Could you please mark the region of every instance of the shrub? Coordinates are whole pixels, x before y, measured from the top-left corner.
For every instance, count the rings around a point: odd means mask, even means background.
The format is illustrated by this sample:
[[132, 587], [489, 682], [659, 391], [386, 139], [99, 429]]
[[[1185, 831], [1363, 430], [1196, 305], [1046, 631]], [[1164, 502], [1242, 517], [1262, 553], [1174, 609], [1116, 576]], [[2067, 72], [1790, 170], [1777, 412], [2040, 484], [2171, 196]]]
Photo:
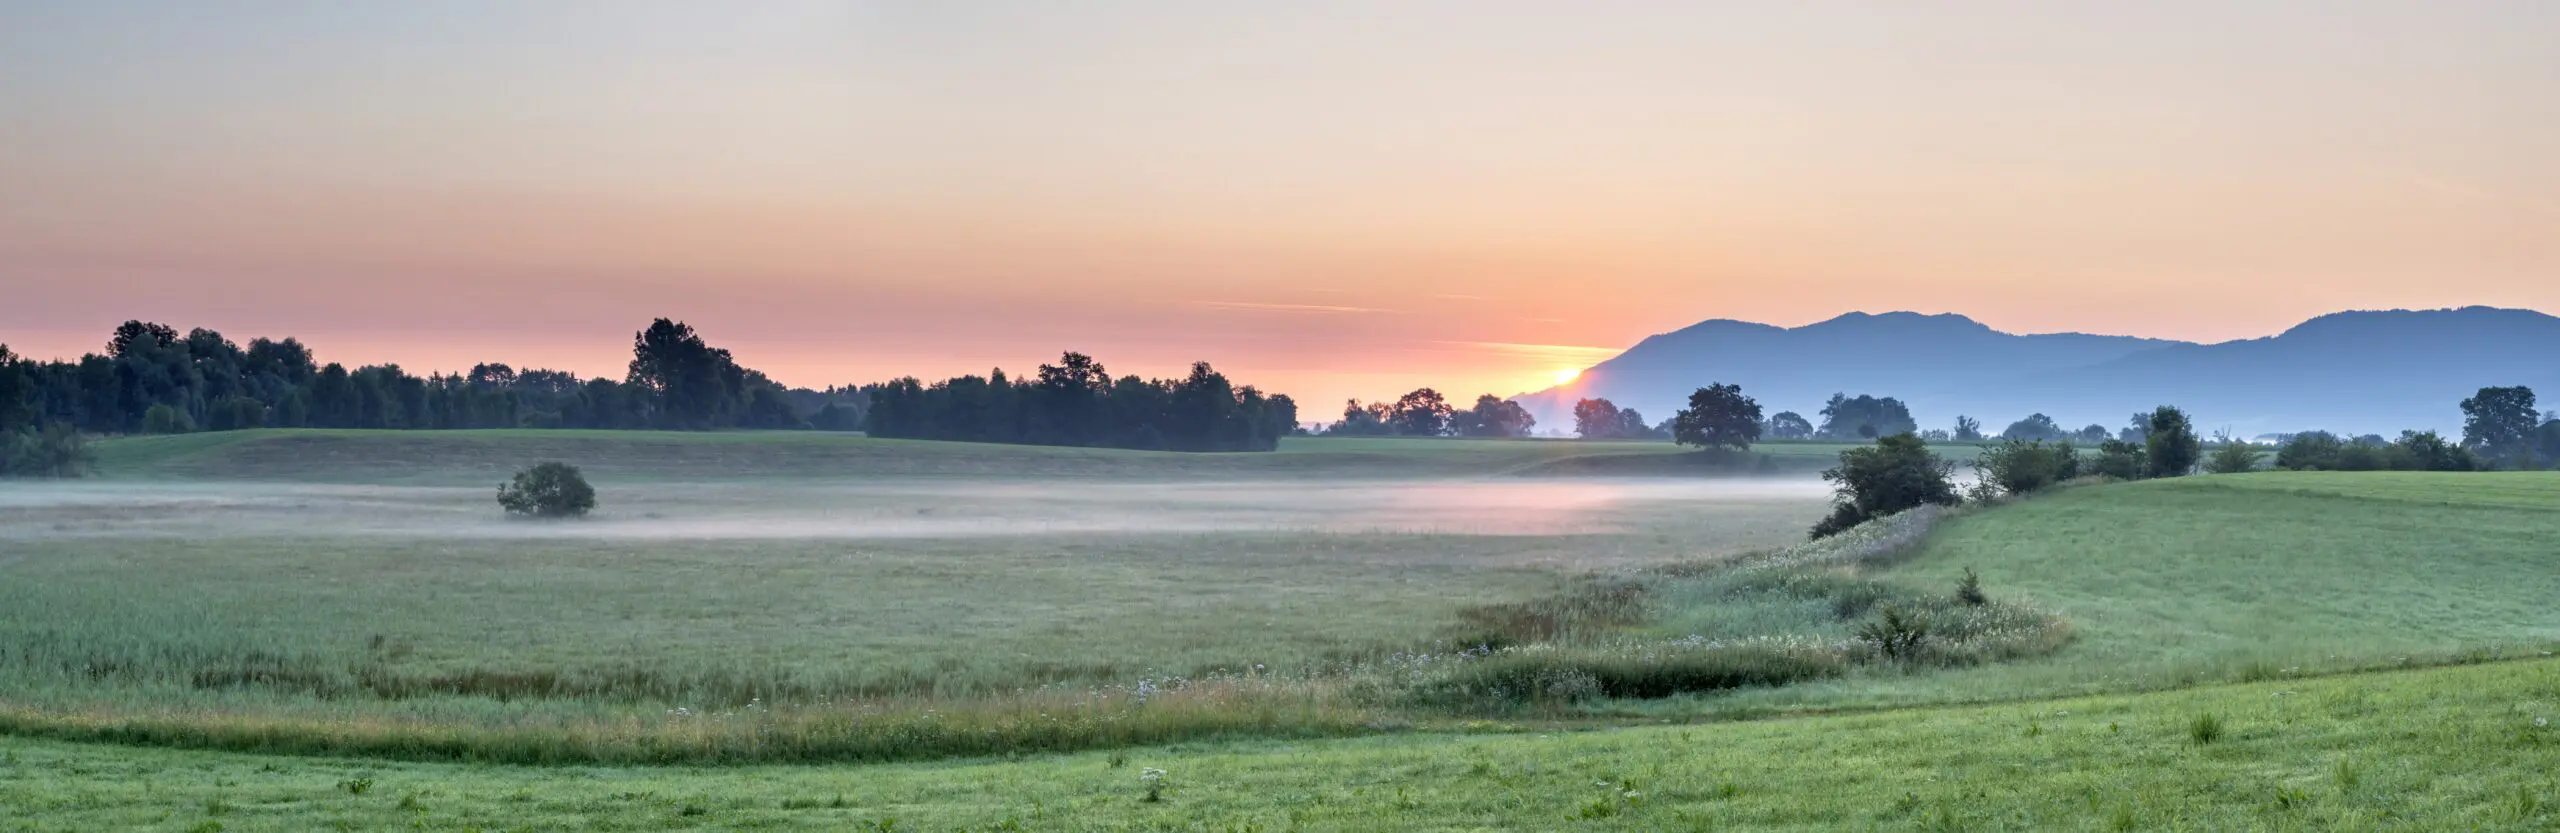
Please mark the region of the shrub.
[[1916, 657], [1929, 634], [1928, 624], [1918, 616], [1905, 613], [1896, 605], [1886, 604], [1880, 609], [1878, 618], [1860, 626], [1855, 636], [1889, 660], [1904, 661]]
[[547, 518], [581, 517], [596, 506], [595, 491], [576, 467], [561, 462], [543, 462], [516, 474], [511, 483], [500, 485], [497, 501], [511, 515]]
[[1962, 502], [1950, 478], [1954, 465], [1930, 451], [1925, 441], [1914, 434], [1906, 433], [1880, 438], [1874, 446], [1847, 450], [1839, 454], [1839, 465], [1822, 473], [1825, 480], [1833, 483], [1838, 502], [1832, 515], [1813, 527], [1812, 538], [1828, 537], [1870, 520], [1926, 505], [1955, 505]]
[[1984, 450], [1973, 465], [1982, 481], [2009, 495], [2023, 495], [2078, 477], [2080, 466], [2077, 450], [2069, 441], [2050, 443], [2040, 440], [2025, 441], [2009, 440]]
[[2275, 461], [2275, 468], [2296, 471], [2331, 470], [2338, 468], [2338, 459], [2345, 446], [2337, 436], [2324, 431], [2308, 431], [2293, 436], [2285, 440], [2278, 450]]
[[186, 412], [165, 404], [156, 404], [149, 407], [144, 414], [141, 425], [141, 431], [146, 434], [178, 434], [194, 432], [195, 428], [191, 418]]
[[2265, 456], [2263, 451], [2253, 444], [2227, 436], [2222, 438], [2222, 443], [2206, 461], [2204, 469], [2208, 474], [2228, 474], [2245, 473], [2257, 470], [2260, 462]]
[[67, 423], [53, 423], [41, 429], [28, 428], [0, 433], [0, 476], [29, 477], [75, 477], [85, 473], [94, 461], [94, 454], [86, 445], [82, 436]]
[[1955, 594], [1958, 601], [1969, 606], [1980, 606], [1988, 603], [1988, 598], [1981, 588], [1978, 576], [1970, 567], [1966, 567], [1960, 580]]
[[2112, 439], [2100, 443], [2099, 454], [2088, 466], [2090, 473], [2118, 480], [2138, 480], [2145, 476], [2147, 468], [2145, 447], [2141, 444], [2118, 439]]

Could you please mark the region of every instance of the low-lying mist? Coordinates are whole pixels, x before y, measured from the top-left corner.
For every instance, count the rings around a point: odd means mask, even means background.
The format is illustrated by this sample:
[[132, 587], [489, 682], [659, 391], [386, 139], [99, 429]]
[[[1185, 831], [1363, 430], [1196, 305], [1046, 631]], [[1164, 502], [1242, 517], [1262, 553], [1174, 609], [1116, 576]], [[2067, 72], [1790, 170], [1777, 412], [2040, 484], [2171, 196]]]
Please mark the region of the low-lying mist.
[[1812, 479], [1709, 480], [1577, 479], [1479, 481], [1256, 481], [1172, 483], [1017, 480], [786, 484], [599, 483], [600, 508], [588, 518], [571, 521], [516, 521], [501, 514], [490, 489], [251, 483], [128, 484], [96, 483], [0, 483], [0, 540], [54, 537], [291, 537], [380, 536], [573, 539], [942, 538], [1107, 533], [1118, 534], [1286, 531], [1492, 535], [1550, 535], [1620, 531], [1629, 512], [1658, 512], [1668, 503], [1818, 503], [1829, 493]]

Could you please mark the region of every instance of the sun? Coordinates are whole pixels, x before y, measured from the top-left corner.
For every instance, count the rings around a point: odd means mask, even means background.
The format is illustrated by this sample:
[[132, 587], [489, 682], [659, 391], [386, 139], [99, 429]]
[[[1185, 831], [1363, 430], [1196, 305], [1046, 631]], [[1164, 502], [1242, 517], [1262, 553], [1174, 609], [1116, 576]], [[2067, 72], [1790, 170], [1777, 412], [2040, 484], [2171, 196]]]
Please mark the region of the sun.
[[1554, 383], [1559, 385], [1571, 383], [1581, 375], [1582, 371], [1578, 369], [1567, 368], [1554, 371]]

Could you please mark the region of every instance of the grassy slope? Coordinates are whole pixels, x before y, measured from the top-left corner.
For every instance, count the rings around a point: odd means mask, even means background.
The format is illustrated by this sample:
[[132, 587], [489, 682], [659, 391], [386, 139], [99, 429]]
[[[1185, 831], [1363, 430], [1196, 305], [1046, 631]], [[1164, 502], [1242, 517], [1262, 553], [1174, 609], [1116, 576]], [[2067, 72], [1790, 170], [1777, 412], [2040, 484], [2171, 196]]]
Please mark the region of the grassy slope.
[[[0, 738], [0, 828], [37, 830], [570, 829], [853, 829], [942, 830], [1548, 830], [1874, 829], [2009, 830], [2442, 829], [2546, 830], [2560, 824], [2560, 729], [2534, 723], [2560, 719], [2560, 662], [2545, 660], [2034, 703], [1556, 735], [1392, 736], [1349, 741], [1190, 746], [1088, 754], [1011, 761], [846, 768], [626, 769], [407, 764], [122, 748]], [[1172, 787], [1161, 804], [1139, 801], [1141, 768], [1163, 768]], [[2220, 739], [2198, 744], [2189, 727], [2207, 713], [2224, 726]]]
[[2269, 669], [2360, 666], [2411, 654], [2443, 654], [2500, 645], [2546, 648], [2560, 639], [2560, 569], [2560, 475], [2540, 473], [2450, 475], [2419, 473], [2301, 474], [2270, 473], [2145, 482], [2064, 492], [1957, 520], [1903, 571], [1912, 581], [1946, 587], [1971, 565], [1994, 593], [2021, 594], [2070, 614], [2083, 640], [2056, 661], [2078, 665], [2096, 678], [2168, 674], [2171, 681], [2263, 673]]

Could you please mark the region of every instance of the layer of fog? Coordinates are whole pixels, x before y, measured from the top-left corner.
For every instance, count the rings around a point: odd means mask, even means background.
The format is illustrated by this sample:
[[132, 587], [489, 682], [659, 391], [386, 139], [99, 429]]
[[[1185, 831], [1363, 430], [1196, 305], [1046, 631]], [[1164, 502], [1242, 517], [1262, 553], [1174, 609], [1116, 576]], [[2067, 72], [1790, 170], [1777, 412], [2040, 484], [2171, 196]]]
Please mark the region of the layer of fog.
[[600, 509], [588, 518], [563, 523], [506, 519], [488, 488], [404, 487], [247, 483], [127, 484], [73, 481], [0, 483], [0, 541], [55, 537], [253, 537], [402, 536], [464, 538], [743, 539], [771, 538], [884, 539], [1039, 535], [1291, 531], [1489, 535], [1546, 535], [1620, 531], [1630, 519], [1677, 503], [1818, 503], [1829, 494], [1816, 480], [1559, 479], [1329, 483], [1303, 480], [1163, 484], [1074, 481], [921, 481], [725, 484], [600, 484]]

